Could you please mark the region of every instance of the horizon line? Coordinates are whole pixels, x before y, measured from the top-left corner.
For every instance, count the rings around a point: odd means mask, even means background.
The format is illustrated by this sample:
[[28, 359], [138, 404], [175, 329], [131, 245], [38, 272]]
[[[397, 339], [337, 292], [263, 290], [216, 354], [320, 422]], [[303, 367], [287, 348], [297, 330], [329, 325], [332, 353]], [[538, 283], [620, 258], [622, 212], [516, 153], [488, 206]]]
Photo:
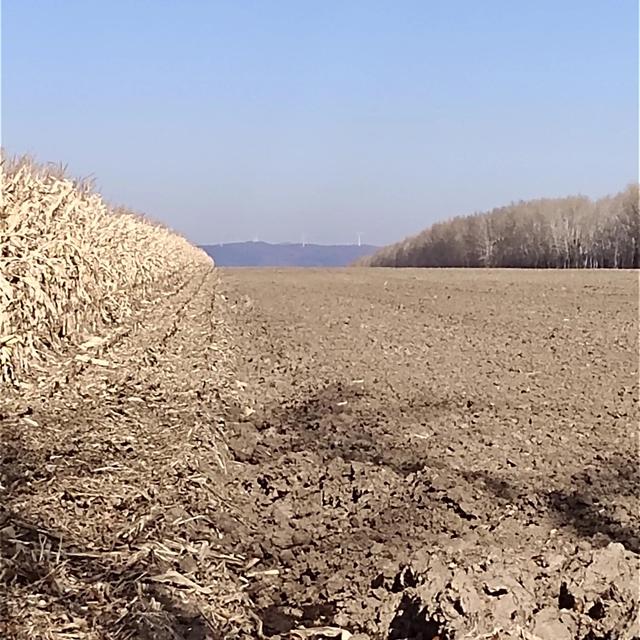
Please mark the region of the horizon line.
[[215, 242], [198, 244], [198, 246], [222, 246], [232, 244], [267, 244], [277, 246], [287, 245], [288, 246], [298, 246], [304, 248], [311, 246], [320, 246], [324, 247], [337, 246], [362, 247], [372, 247], [379, 248], [387, 245], [378, 245], [365, 243], [359, 244], [357, 242], [346, 243], [340, 242], [328, 243], [310, 242], [306, 241], [303, 243], [300, 241], [277, 241], [275, 242], [264, 240], [249, 239], [251, 240], [236, 240], [232, 241], [215, 243]]

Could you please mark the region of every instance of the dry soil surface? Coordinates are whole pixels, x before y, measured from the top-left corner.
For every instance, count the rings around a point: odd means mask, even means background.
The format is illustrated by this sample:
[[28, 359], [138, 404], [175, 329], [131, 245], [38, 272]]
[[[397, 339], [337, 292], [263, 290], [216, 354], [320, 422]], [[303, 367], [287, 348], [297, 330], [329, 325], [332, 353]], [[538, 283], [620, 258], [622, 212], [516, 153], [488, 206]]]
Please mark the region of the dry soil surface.
[[512, 638], [531, 640], [627, 640], [640, 637], [638, 626], [638, 308], [637, 273], [579, 272], [404, 270], [224, 270], [221, 279], [209, 268], [190, 273], [189, 286], [161, 292], [112, 335], [95, 336], [44, 364], [29, 386], [0, 396], [0, 638], [50, 640], [196, 640], [285, 639], [468, 640]]
[[255, 633], [274, 638], [376, 638], [383, 639], [537, 638], [545, 640], [608, 640], [638, 637], [638, 491], [638, 274], [627, 272], [576, 272], [356, 269], [352, 270], [230, 270], [222, 272], [239, 358], [237, 377], [243, 404], [226, 426], [234, 462], [229, 468], [229, 491], [236, 505], [217, 520], [225, 549], [248, 559], [241, 583], [259, 619]]

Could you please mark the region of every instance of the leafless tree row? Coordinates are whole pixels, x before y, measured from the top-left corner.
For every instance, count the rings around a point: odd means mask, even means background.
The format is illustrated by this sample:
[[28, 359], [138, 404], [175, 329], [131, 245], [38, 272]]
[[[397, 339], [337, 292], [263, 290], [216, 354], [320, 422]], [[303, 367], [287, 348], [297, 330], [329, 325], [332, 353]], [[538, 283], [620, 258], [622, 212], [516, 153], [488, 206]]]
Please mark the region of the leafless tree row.
[[435, 224], [419, 234], [396, 244], [384, 248], [359, 263], [368, 266], [425, 267], [505, 267], [528, 268], [640, 268], [640, 222], [638, 185], [634, 184], [615, 196], [593, 201], [586, 197], [571, 197], [559, 199], [543, 199], [517, 203], [483, 213], [466, 216]]

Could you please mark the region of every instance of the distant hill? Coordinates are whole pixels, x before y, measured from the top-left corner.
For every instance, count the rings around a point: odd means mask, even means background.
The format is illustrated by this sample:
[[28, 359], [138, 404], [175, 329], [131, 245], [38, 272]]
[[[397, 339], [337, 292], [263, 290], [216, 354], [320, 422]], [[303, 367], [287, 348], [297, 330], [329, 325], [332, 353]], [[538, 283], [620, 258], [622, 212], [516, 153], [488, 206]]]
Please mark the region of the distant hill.
[[339, 245], [295, 244], [291, 243], [273, 244], [262, 242], [237, 242], [217, 245], [205, 245], [201, 247], [213, 258], [218, 267], [260, 267], [275, 266], [284, 267], [288, 266], [309, 267], [340, 267], [349, 265], [360, 258], [374, 253], [379, 248], [371, 245]]

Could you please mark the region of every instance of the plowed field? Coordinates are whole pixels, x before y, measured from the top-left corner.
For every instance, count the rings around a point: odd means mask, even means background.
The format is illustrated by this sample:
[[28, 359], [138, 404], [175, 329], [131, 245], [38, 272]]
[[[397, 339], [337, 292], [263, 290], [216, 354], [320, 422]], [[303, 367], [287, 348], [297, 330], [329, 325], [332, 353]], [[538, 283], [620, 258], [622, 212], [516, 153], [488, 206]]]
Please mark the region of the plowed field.
[[631, 638], [638, 633], [638, 454], [638, 316], [637, 275], [627, 272], [580, 272], [401, 270], [296, 271], [292, 270], [234, 270], [223, 273], [242, 357], [239, 377], [247, 408], [227, 426], [234, 459], [231, 492], [239, 499], [224, 537], [229, 549], [256, 560], [247, 589], [267, 637], [340, 637], [340, 628], [363, 638], [415, 639], [488, 638], [598, 639]]
[[630, 640], [638, 637], [640, 533], [638, 529], [638, 281], [635, 273], [442, 270], [221, 270], [220, 277], [208, 270], [191, 274], [189, 286], [165, 293], [119, 330], [42, 364], [31, 384], [0, 398], [0, 637], [63, 640], [210, 640], [252, 638], [370, 640], [467, 640], [514, 638], [530, 640]]

